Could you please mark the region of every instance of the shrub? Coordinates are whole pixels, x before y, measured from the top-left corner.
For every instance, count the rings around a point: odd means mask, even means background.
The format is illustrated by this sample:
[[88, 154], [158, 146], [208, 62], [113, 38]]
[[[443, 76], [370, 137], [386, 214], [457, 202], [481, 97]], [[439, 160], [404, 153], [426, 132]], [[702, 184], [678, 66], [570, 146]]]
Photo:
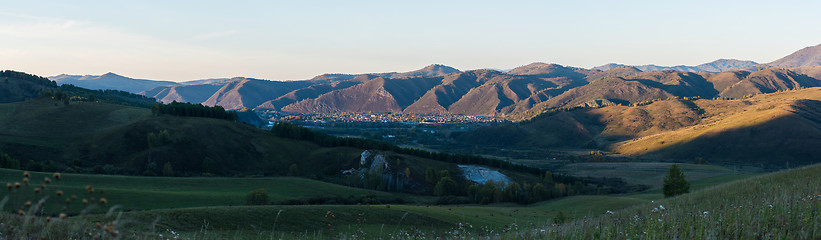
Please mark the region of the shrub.
[[246, 198], [246, 205], [267, 205], [269, 202], [269, 196], [267, 190], [261, 188], [256, 190], [255, 190], [248, 194]]

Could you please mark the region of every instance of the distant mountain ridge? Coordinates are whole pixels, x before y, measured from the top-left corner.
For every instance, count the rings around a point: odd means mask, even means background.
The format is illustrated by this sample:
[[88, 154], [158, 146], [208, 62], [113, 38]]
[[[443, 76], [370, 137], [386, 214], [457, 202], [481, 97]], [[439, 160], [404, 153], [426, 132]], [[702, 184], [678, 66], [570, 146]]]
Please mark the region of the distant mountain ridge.
[[[132, 79], [113, 74], [98, 76], [74, 76], [62, 75], [53, 78], [73, 80], [78, 84], [91, 83], [102, 85], [118, 82], [126, 86], [149, 83], [163, 85], [138, 92], [166, 103], [174, 101], [218, 105], [230, 110], [247, 109], [281, 111], [307, 114], [349, 112], [380, 112], [426, 114], [462, 114], [524, 119], [549, 109], [580, 107], [598, 107], [606, 105], [632, 104], [673, 97], [689, 97], [712, 98], [716, 97], [739, 98], [757, 94], [821, 86], [821, 45], [806, 48], [769, 64], [760, 64], [750, 61], [722, 59], [696, 66], [629, 66], [610, 64], [592, 69], [588, 69], [536, 62], [505, 71], [485, 69], [463, 71], [440, 64], [433, 64], [415, 71], [359, 74], [323, 74], [308, 80], [292, 81], [270, 81], [250, 78], [210, 79], [179, 83]], [[785, 67], [770, 67], [772, 63]]]
[[163, 81], [130, 78], [110, 72], [102, 75], [73, 75], [63, 74], [47, 78], [61, 85], [64, 84], [69, 84], [84, 88], [98, 90], [104, 90], [108, 89], [115, 90], [119, 90], [134, 93], [140, 93], [158, 87], [205, 84], [228, 80], [226, 78], [222, 78], [195, 80], [183, 82]]
[[766, 64], [770, 66], [781, 67], [790, 67], [813, 66], [817, 66], [821, 65], [821, 44], [818, 45], [804, 48], [782, 58], [768, 64]]
[[129, 78], [111, 72], [101, 75], [68, 75], [64, 74], [51, 77], [49, 79], [56, 82], [61, 85], [64, 84], [69, 84], [84, 88], [102, 90], [109, 89], [125, 91], [135, 93], [141, 92], [159, 86], [168, 86], [179, 85], [179, 83], [168, 81], [160, 81]]
[[[731, 70], [747, 69], [760, 64], [752, 61], [732, 59], [720, 59], [715, 61], [694, 66], [687, 66], [683, 65], [673, 66], [660, 66], [651, 64], [649, 65], [631, 66], [643, 71], [653, 71], [672, 70], [686, 72], [721, 72]], [[604, 71], [617, 67], [623, 67], [628, 65], [613, 63], [608, 64], [592, 68], [592, 69]]]

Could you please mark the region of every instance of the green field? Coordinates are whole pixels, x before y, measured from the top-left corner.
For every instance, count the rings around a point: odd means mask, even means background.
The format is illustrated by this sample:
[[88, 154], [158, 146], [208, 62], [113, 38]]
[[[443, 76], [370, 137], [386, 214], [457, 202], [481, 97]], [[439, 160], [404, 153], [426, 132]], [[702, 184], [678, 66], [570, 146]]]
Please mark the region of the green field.
[[[356, 197], [371, 195], [384, 199], [405, 196], [337, 185], [308, 179], [283, 177], [271, 178], [239, 178], [205, 177], [180, 178], [166, 177], [138, 177], [107, 175], [62, 174], [62, 180], [47, 185], [48, 201], [59, 206], [64, 205], [64, 199], [74, 195], [81, 199], [94, 197], [98, 199], [104, 197], [109, 201], [109, 205], [117, 204], [128, 210], [141, 210], [183, 208], [214, 206], [233, 206], [244, 205], [245, 196], [254, 189], [265, 188], [269, 193], [270, 200], [274, 202], [283, 200], [323, 196]], [[36, 196], [32, 188], [39, 187], [44, 177], [53, 177], [48, 173], [31, 172], [31, 186], [22, 188], [13, 194], [16, 198], [9, 202], [7, 208], [28, 200], [36, 201], [43, 197], [42, 193]], [[0, 169], [0, 183], [22, 183], [23, 171], [4, 169]], [[70, 204], [70, 213], [75, 213], [82, 209], [78, 200]], [[95, 193], [90, 195], [84, 188], [88, 185], [95, 187]], [[58, 190], [64, 191], [64, 196], [58, 199], [54, 193]], [[104, 190], [103, 194], [98, 193], [100, 189]]]
[[[672, 163], [654, 162], [617, 162], [589, 163], [585, 162], [568, 164], [558, 170], [557, 172], [569, 174], [575, 176], [616, 177], [624, 179], [628, 184], [638, 184], [650, 186], [651, 191], [661, 189], [663, 179]], [[759, 169], [751, 168], [735, 169], [728, 167], [714, 165], [692, 164], [679, 164], [688, 181], [692, 182], [698, 181], [700, 185], [695, 187], [711, 186], [720, 183], [744, 178], [756, 175]]]
[[[760, 202], [773, 203], [780, 202], [787, 207], [782, 211], [790, 211], [789, 206], [801, 198], [821, 196], [821, 190], [815, 178], [821, 166], [815, 166], [759, 177], [748, 174], [707, 177], [691, 182], [694, 193], [671, 199], [664, 199], [658, 190], [626, 195], [592, 195], [568, 197], [529, 205], [507, 204], [477, 205], [367, 205], [241, 206], [246, 193], [257, 188], [267, 188], [273, 200], [277, 200], [330, 195], [343, 196], [371, 194], [387, 198], [408, 196], [350, 188], [301, 178], [188, 178], [136, 177], [101, 175], [63, 174], [62, 180], [48, 185], [47, 190], [50, 194], [59, 189], [68, 194], [89, 197], [83, 188], [90, 183], [97, 189], [106, 189], [102, 196], [97, 192], [92, 196], [109, 198], [109, 204], [98, 209], [105, 210], [116, 203], [124, 207], [115, 209], [154, 209], [142, 211], [128, 211], [121, 215], [92, 215], [71, 217], [64, 223], [72, 223], [65, 227], [56, 223], [46, 234], [77, 231], [96, 222], [105, 224], [117, 219], [119, 231], [137, 233], [136, 236], [174, 233], [184, 238], [202, 239], [245, 238], [318, 238], [363, 236], [367, 238], [399, 236], [418, 238], [422, 236], [435, 236], [458, 237], [453, 233], [458, 231], [471, 237], [488, 236], [495, 238], [538, 238], [550, 236], [532, 232], [539, 229], [554, 228], [553, 237], [585, 237], [577, 234], [591, 233], [590, 226], [579, 223], [585, 219], [606, 225], [607, 211], [613, 211], [619, 216], [640, 212], [645, 213], [654, 206], [663, 205], [669, 209], [678, 208], [722, 212], [736, 200], [760, 210]], [[21, 196], [34, 196], [26, 188], [6, 195], [13, 196], [3, 207], [4, 211], [15, 210], [14, 201], [25, 200]], [[19, 182], [22, 178], [22, 171], [1, 169], [0, 180], [8, 182]], [[790, 221], [806, 221], [808, 217], [818, 219], [818, 201], [814, 200], [815, 210], [810, 209], [809, 216], [800, 215], [797, 219], [785, 212], [779, 213]], [[551, 224], [560, 211], [569, 219], [580, 219], [560, 227]], [[702, 224], [695, 226], [708, 229], [694, 236], [716, 236], [715, 230]], [[32, 182], [38, 186], [42, 178], [52, 174], [32, 172]], [[760, 199], [749, 190], [767, 193]], [[53, 195], [46, 204], [60, 204]], [[602, 230], [602, 236], [619, 236]], [[671, 236], [655, 232], [646, 236]], [[633, 231], [626, 226], [618, 225], [618, 229]], [[811, 231], [805, 236], [815, 236], [819, 234]], [[668, 221], [679, 221], [674, 215]], [[800, 178], [792, 181], [785, 176]], [[775, 196], [782, 193], [787, 194], [780, 198]]]

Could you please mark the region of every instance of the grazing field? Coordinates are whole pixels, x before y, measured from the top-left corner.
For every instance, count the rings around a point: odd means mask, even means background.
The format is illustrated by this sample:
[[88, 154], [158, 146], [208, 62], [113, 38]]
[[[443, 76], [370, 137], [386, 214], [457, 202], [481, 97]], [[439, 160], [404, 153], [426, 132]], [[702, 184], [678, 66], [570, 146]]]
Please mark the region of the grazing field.
[[[821, 233], [811, 227], [817, 228], [821, 198], [821, 184], [815, 176], [821, 173], [821, 165], [736, 181], [751, 175], [746, 174], [734, 175], [728, 174], [702, 178], [691, 182], [693, 193], [664, 200], [659, 190], [627, 195], [592, 195], [568, 197], [529, 205], [507, 204], [477, 205], [434, 205], [418, 204], [362, 205], [241, 206], [246, 192], [262, 187], [268, 189], [272, 200], [331, 195], [374, 195], [388, 198], [402, 196], [356, 189], [299, 178], [175, 178], [64, 174], [61, 180], [48, 185], [47, 190], [65, 189], [66, 195], [78, 192], [85, 194], [85, 185], [92, 184], [97, 189], [105, 189], [103, 196], [96, 192], [94, 196], [107, 198], [112, 203], [123, 205], [125, 209], [134, 209], [121, 214], [98, 214], [74, 216], [62, 221], [56, 221], [41, 231], [35, 220], [26, 226], [41, 235], [58, 236], [75, 234], [96, 223], [106, 224], [116, 221], [118, 230], [135, 238], [154, 238], [160, 234], [188, 239], [212, 239], [307, 238], [311, 239], [344, 238], [348, 239], [457, 237], [478, 238], [627, 238], [626, 231], [632, 236], [668, 238], [761, 236], [816, 237]], [[21, 180], [22, 171], [1, 169], [0, 179], [9, 182]], [[755, 225], [756, 233], [740, 233], [735, 224]], [[805, 224], [786, 230], [772, 228], [773, 224]], [[31, 179], [41, 179], [52, 174], [31, 172]], [[15, 222], [16, 215], [3, 214], [3, 222]], [[4, 211], [13, 210], [14, 198], [4, 204]], [[645, 225], [655, 228], [647, 233], [639, 232]], [[6, 195], [15, 196], [30, 194], [21, 192]], [[39, 180], [32, 180], [32, 184], [39, 187]], [[688, 230], [680, 230], [672, 225], [679, 225]], [[659, 214], [659, 204], [666, 209]], [[98, 208], [108, 211], [109, 205]], [[732, 183], [715, 187], [728, 181]], [[114, 207], [115, 213], [122, 209]]]
[[[607, 162], [603, 163], [576, 163], [568, 164], [556, 171], [577, 176], [618, 177], [623, 179], [630, 184], [638, 184], [650, 186], [652, 190], [660, 189], [664, 178], [669, 168], [674, 163], [652, 162]], [[740, 179], [756, 175], [759, 170], [750, 167], [742, 168], [733, 168], [715, 165], [691, 164], [679, 164], [686, 177], [687, 180], [691, 182], [706, 179], [705, 184], [710, 185], [715, 185], [715, 181], [720, 182], [726, 182], [729, 180]]]
[[[62, 181], [54, 180], [52, 174], [48, 173], [31, 172], [30, 186], [15, 190], [10, 195], [14, 196], [6, 205], [6, 209], [29, 200], [37, 201], [44, 197], [49, 197], [47, 207], [65, 206], [64, 199], [76, 194], [78, 200], [69, 204], [68, 214], [77, 213], [85, 207], [79, 203], [82, 198], [106, 198], [110, 205], [115, 204], [120, 205], [127, 210], [141, 210], [219, 206], [233, 206], [244, 205], [246, 195], [256, 189], [262, 188], [266, 189], [272, 202], [291, 199], [318, 197], [361, 197], [367, 195], [372, 195], [377, 198], [388, 199], [404, 196], [337, 185], [308, 179], [283, 177], [271, 178], [238, 178], [204, 177], [181, 178], [165, 177], [141, 177], [106, 175], [62, 174]], [[0, 183], [23, 183], [23, 171], [4, 169], [0, 169]], [[34, 194], [33, 188], [38, 188], [45, 177], [52, 178], [52, 183], [47, 185], [47, 193]], [[95, 193], [89, 195], [85, 188], [90, 185], [95, 189]], [[65, 194], [60, 198], [54, 194], [59, 190]], [[55, 209], [47, 208], [48, 212], [54, 213]], [[404, 197], [408, 200], [417, 199]]]
[[[463, 226], [463, 231], [479, 233], [512, 231], [511, 226], [517, 226], [521, 229], [552, 223], [560, 212], [568, 219], [600, 216], [608, 211], [613, 211], [664, 198], [659, 189], [645, 193], [622, 195], [590, 195], [570, 197], [528, 205], [508, 204], [478, 205], [370, 205], [350, 206], [328, 205], [294, 206], [263, 206], [213, 207], [174, 209], [166, 209], [128, 213], [122, 217], [132, 222], [127, 228], [139, 231], [157, 231], [168, 229], [187, 237], [195, 238], [212, 237], [217, 238], [240, 236], [254, 239], [260, 236], [321, 237], [344, 235], [366, 234], [370, 236], [384, 236], [404, 231], [417, 231], [428, 234], [435, 233], [442, 234]], [[734, 180], [749, 175], [731, 175], [737, 177], [706, 178], [692, 182], [694, 190]], [[109, 216], [98, 221], [110, 220]]]
[[739, 181], [668, 199], [642, 204], [605, 216], [573, 222], [563, 225], [548, 225], [543, 228], [520, 232], [515, 236], [546, 238], [591, 238], [614, 239], [631, 238], [648, 239], [821, 239], [821, 177], [821, 164], [806, 167], [784, 171]]

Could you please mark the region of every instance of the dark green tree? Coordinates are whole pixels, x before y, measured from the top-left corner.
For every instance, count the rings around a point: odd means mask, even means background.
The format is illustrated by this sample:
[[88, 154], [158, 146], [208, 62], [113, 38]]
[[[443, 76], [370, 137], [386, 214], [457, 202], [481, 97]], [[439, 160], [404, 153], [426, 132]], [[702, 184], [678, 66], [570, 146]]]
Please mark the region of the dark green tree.
[[438, 182], [439, 177], [438, 177], [436, 172], [433, 168], [429, 167], [426, 169], [425, 180], [428, 182], [434, 184]]
[[567, 217], [565, 215], [562, 211], [559, 211], [556, 215], [553, 221], [556, 224], [561, 224], [567, 221]]
[[288, 176], [299, 176], [299, 169], [297, 164], [295, 163], [294, 163], [289, 166]]
[[456, 182], [448, 176], [444, 177], [442, 177], [436, 184], [434, 190], [434, 194], [438, 196], [443, 196], [456, 195], [458, 190], [458, 186]]
[[534, 201], [542, 201], [548, 199], [550, 194], [549, 190], [543, 185], [540, 183], [536, 183], [532, 188], [532, 190], [531, 195]]
[[246, 205], [267, 205], [269, 202], [269, 196], [267, 190], [261, 188], [253, 191], [246, 196]]
[[670, 197], [690, 192], [689, 191], [690, 185], [686, 180], [684, 175], [678, 165], [679, 164], [673, 164], [670, 168], [667, 176], [665, 176], [663, 186], [663, 192], [666, 197]]
[[504, 192], [503, 201], [508, 202], [518, 202], [520, 199], [521, 191], [522, 191], [521, 187], [518, 183], [514, 182], [513, 182], [506, 187], [503, 192]]
[[219, 170], [219, 168], [215, 160], [214, 160], [209, 157], [205, 157], [202, 163], [201, 169], [203, 173], [216, 174]]
[[551, 172], [549, 171], [545, 171], [544, 176], [544, 182], [548, 184], [553, 184], [553, 176]]
[[166, 162], [163, 167], [163, 168], [162, 172], [163, 176], [174, 176], [174, 172], [172, 164], [170, 162]]

